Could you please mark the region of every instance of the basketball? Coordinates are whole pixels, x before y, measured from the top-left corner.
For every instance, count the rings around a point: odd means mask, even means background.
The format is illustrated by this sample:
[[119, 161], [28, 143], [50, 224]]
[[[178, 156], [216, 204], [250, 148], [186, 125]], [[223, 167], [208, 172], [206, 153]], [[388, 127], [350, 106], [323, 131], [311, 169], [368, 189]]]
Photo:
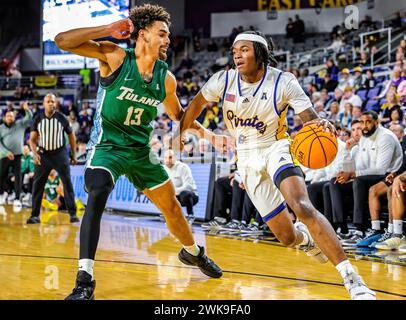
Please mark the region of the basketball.
[[319, 169], [328, 166], [335, 158], [338, 150], [338, 146], [336, 137], [327, 132], [323, 132], [323, 127], [318, 127], [314, 124], [311, 124], [304, 127], [298, 132], [293, 141], [291, 148], [293, 154], [300, 163], [304, 166], [313, 169]]

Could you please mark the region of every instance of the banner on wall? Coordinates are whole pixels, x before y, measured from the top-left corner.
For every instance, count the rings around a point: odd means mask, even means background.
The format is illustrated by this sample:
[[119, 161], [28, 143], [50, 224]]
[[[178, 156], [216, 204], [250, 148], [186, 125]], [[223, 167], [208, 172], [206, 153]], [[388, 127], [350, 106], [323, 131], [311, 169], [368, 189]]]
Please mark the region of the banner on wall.
[[260, 11], [288, 10], [300, 9], [319, 8], [334, 8], [343, 7], [365, 1], [366, 0], [257, 0], [257, 10]]
[[[159, 214], [160, 212], [156, 207], [144, 194], [133, 187], [133, 186], [126, 177], [122, 176], [117, 181], [114, 188], [107, 201], [106, 208], [125, 211], [129, 211], [154, 214]], [[199, 201], [194, 207], [194, 214], [196, 218], [206, 219], [206, 211], [210, 179], [211, 165], [209, 164], [189, 164], [198, 189]], [[83, 203], [87, 204], [87, 194], [84, 189], [84, 166], [73, 166], [71, 169], [71, 177], [75, 193], [75, 197], [80, 199]]]

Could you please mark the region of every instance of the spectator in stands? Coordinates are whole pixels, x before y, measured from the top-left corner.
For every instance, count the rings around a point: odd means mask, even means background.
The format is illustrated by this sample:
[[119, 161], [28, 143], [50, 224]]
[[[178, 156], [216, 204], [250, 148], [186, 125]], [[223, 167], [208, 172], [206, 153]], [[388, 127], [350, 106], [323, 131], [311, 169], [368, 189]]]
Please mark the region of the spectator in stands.
[[327, 113], [324, 109], [324, 103], [320, 100], [315, 103], [314, 104], [314, 108], [316, 112], [319, 116], [321, 118], [326, 119], [327, 117]]
[[182, 80], [178, 80], [177, 83], [177, 96], [180, 97], [186, 95], [190, 94], [189, 93], [189, 91], [184, 85], [184, 81]]
[[182, 206], [186, 207], [187, 213], [187, 220], [191, 225], [194, 221], [195, 217], [194, 216], [193, 206], [196, 205], [199, 199], [196, 184], [189, 166], [177, 160], [177, 158], [173, 150], [167, 150], [164, 155], [164, 160], [165, 168], [169, 176], [173, 183], [175, 190], [176, 197]]
[[350, 128], [352, 121], [352, 114], [353, 106], [350, 102], [346, 102], [344, 106], [344, 111], [340, 112], [338, 116], [338, 120], [341, 126], [343, 127]]
[[91, 127], [92, 127], [88, 120], [83, 120], [77, 134], [77, 141], [80, 142], [86, 143], [89, 141], [90, 137]]
[[326, 48], [332, 50], [337, 53], [340, 52], [344, 45], [343, 38], [342, 39], [341, 35], [333, 35], [333, 40], [330, 46], [329, 46]]
[[211, 39], [210, 39], [207, 46], [207, 51], [210, 52], [216, 52], [218, 51], [218, 47], [216, 43]]
[[331, 76], [333, 80], [337, 80], [338, 78], [339, 70], [337, 66], [336, 66], [333, 58], [329, 58], [326, 63], [326, 74], [332, 75]]
[[398, 28], [402, 27], [402, 19], [400, 11], [398, 11], [395, 15], [395, 17], [392, 21], [391, 19], [390, 25], [394, 28]]
[[353, 106], [352, 111], [352, 120], [359, 120], [362, 114], [362, 107], [360, 106]]
[[390, 116], [393, 110], [397, 108], [400, 109], [399, 100], [397, 95], [395, 91], [393, 90], [392, 90], [387, 93], [386, 98], [386, 102], [381, 105], [380, 120], [382, 125], [386, 125], [390, 120]]
[[368, 52], [364, 51], [361, 51], [360, 55], [360, 59], [359, 59], [358, 63], [360, 66], [364, 66], [364, 67], [368, 65], [369, 65], [369, 57]]
[[87, 150], [86, 151], [87, 145], [87, 144], [83, 142], [78, 142], [77, 145], [77, 158], [78, 164], [84, 164], [86, 160], [86, 156]]
[[295, 30], [294, 31], [295, 27], [292, 17], [291, 19], [289, 16], [288, 21], [288, 22], [285, 29], [286, 31], [286, 37], [289, 38], [293, 38]]
[[78, 135], [80, 128], [80, 124], [78, 122], [75, 114], [74, 111], [71, 111], [68, 117], [68, 120], [72, 128], [73, 133], [76, 135]]
[[327, 119], [333, 122], [338, 121], [339, 121], [339, 104], [335, 101], [331, 103], [328, 114]]
[[327, 105], [330, 101], [331, 99], [332, 101], [332, 97], [328, 94], [328, 90], [326, 89], [321, 89], [320, 94], [320, 100], [325, 104], [323, 105]]
[[362, 87], [364, 80], [362, 73], [362, 68], [359, 66], [358, 66], [354, 68], [354, 74], [353, 83], [354, 81], [353, 89], [356, 90], [360, 89]]
[[25, 130], [30, 124], [32, 118], [32, 114], [30, 110], [27, 101], [21, 105], [25, 112], [25, 117], [21, 120], [16, 121], [14, 112], [8, 111], [5, 116], [4, 123], [0, 127], [0, 205], [4, 204], [6, 196], [4, 193], [4, 183], [8, 174], [9, 168], [12, 167], [14, 172], [15, 180], [15, 198], [12, 206], [19, 207], [23, 206], [20, 199], [22, 188], [21, 184], [22, 180], [21, 173], [21, 160], [23, 152], [24, 136]]
[[192, 59], [190, 58], [188, 54], [185, 54], [184, 58], [181, 61], [178, 67], [174, 70], [174, 74], [177, 75], [179, 71], [184, 70], [189, 70], [193, 67], [194, 63]]
[[359, 27], [360, 28], [368, 29], [368, 27], [370, 27], [373, 23], [372, 19], [369, 15], [365, 15], [364, 20], [361, 21]]
[[300, 19], [299, 15], [295, 15], [294, 30], [294, 42], [302, 42], [304, 41], [305, 31], [305, 24], [303, 20], [301, 19]]
[[353, 92], [353, 88], [349, 86], [346, 86], [344, 90], [344, 94], [342, 99], [340, 103], [340, 111], [344, 111], [346, 103], [351, 103], [352, 106], [362, 106], [362, 101], [360, 97], [354, 93]]
[[301, 74], [301, 83], [300, 83], [303, 88], [305, 88], [308, 84], [312, 84], [315, 83], [315, 77], [309, 74], [309, 70], [308, 69], [304, 69]]
[[363, 82], [362, 87], [363, 89], [367, 89], [367, 90], [375, 87], [377, 83], [377, 81], [374, 76], [374, 72], [373, 69], [367, 69], [365, 72], [366, 76]]
[[229, 36], [229, 43], [233, 43], [234, 40], [239, 33], [237, 28], [235, 28], [237, 27], [233, 28], [231, 34]]
[[221, 55], [220, 57], [216, 59], [215, 63], [212, 67], [213, 72], [215, 72], [223, 68], [230, 63], [230, 57], [228, 52], [226, 49], [222, 49]]
[[338, 84], [338, 82], [331, 77], [333, 76], [329, 73], [326, 73], [325, 77], [324, 78], [324, 84], [322, 85], [322, 89], [326, 89], [329, 92], [333, 92], [337, 86]]
[[390, 90], [390, 88], [394, 87], [397, 91], [398, 86], [402, 83], [401, 82], [405, 80], [405, 77], [402, 76], [402, 71], [400, 68], [396, 68], [393, 70], [392, 77], [387, 83], [384, 89], [378, 96], [374, 97], [374, 99], [380, 99], [385, 97], [386, 95]]
[[400, 125], [393, 125], [389, 128], [396, 136], [401, 144], [403, 157], [401, 167], [395, 172], [389, 173], [383, 180], [372, 186], [369, 190], [368, 205], [369, 203], [369, 212], [371, 220], [371, 229], [369, 229], [364, 238], [357, 243], [357, 246], [362, 247], [372, 245], [375, 241], [374, 247], [378, 244], [380, 244], [390, 238], [393, 232], [392, 205], [388, 205], [389, 209], [389, 224], [386, 233], [382, 232], [380, 220], [381, 206], [380, 197], [386, 194], [390, 197], [389, 188], [393, 183], [395, 177], [403, 173], [406, 169], [406, 139], [404, 139], [404, 128]]
[[312, 97], [313, 94], [317, 92], [318, 92], [318, 88], [316, 84], [314, 83], [309, 83], [304, 89], [304, 90], [309, 97]]
[[403, 121], [403, 112], [401, 108], [400, 107], [398, 108], [393, 108], [390, 115], [390, 120], [389, 122], [385, 124], [385, 127], [389, 128], [393, 125], [399, 125], [404, 126], [405, 124]]
[[342, 142], [347, 142], [351, 137], [351, 132], [350, 130], [346, 128], [342, 128], [340, 131], [340, 132], [338, 136], [339, 136], [339, 140], [344, 141]]
[[[351, 150], [351, 158], [354, 162], [355, 166], [355, 170], [350, 172], [346, 171], [340, 172], [337, 176], [337, 182], [340, 184], [348, 182], [352, 184], [354, 204], [354, 225], [356, 229], [353, 233], [352, 237], [345, 242], [354, 244], [364, 237], [364, 233], [367, 223], [366, 218], [368, 214], [366, 207], [368, 196], [369, 188], [383, 179], [387, 173], [398, 171], [402, 163], [402, 148], [396, 136], [389, 130], [379, 125], [377, 112], [371, 111], [367, 111], [362, 114], [360, 122], [362, 126], [362, 136], [360, 140], [359, 145]], [[334, 184], [330, 184], [331, 195], [333, 200], [333, 208], [339, 198], [334, 188]], [[354, 182], [349, 182], [353, 178]]]
[[350, 87], [352, 88], [354, 84], [354, 81], [350, 74], [350, 72], [348, 68], [344, 68], [341, 72], [341, 76], [339, 78], [338, 83], [338, 88], [344, 91], [346, 87]]
[[204, 127], [209, 129], [213, 131], [218, 127], [217, 123], [219, 122], [219, 119], [212, 109], [208, 109], [206, 112], [204, 120], [202, 124]]
[[32, 154], [31, 154], [29, 145], [25, 144], [23, 148], [23, 154], [21, 160], [21, 166], [22, 186], [22, 190], [25, 194], [22, 198], [22, 203], [26, 205], [30, 203], [31, 197], [33, 179], [35, 168], [35, 166]]

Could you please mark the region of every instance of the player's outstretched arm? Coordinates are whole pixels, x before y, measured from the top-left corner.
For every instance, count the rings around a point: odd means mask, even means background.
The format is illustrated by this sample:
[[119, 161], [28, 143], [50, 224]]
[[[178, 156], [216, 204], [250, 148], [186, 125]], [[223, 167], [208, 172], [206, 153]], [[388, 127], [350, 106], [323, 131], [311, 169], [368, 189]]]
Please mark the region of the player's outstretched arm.
[[[176, 94], [176, 90], [177, 84], [175, 77], [172, 73], [168, 71], [165, 81], [166, 97], [163, 103], [166, 112], [172, 121], [180, 121], [184, 116], [185, 112], [180, 103], [178, 98]], [[201, 137], [207, 137], [213, 133], [204, 128], [201, 124], [196, 121], [194, 121], [200, 113], [194, 118], [193, 118], [188, 128], [196, 130], [198, 135]]]
[[130, 37], [134, 29], [134, 27], [130, 19], [123, 19], [110, 24], [95, 27], [81, 28], [69, 30], [65, 32], [58, 33], [55, 38], [55, 42], [58, 47], [63, 50], [69, 51], [76, 54], [87, 57], [96, 58], [108, 64], [108, 55], [116, 51], [124, 51], [119, 46], [109, 41], [97, 42], [93, 40], [110, 36], [111, 36], [117, 39], [125, 39]]

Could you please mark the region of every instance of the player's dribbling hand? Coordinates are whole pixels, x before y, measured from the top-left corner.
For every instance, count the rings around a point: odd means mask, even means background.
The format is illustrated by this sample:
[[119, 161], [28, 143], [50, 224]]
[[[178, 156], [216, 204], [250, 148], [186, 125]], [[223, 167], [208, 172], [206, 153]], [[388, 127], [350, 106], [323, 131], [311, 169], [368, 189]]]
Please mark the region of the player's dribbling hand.
[[333, 136], [337, 136], [337, 132], [335, 127], [331, 122], [326, 119], [323, 119], [319, 118], [307, 122], [303, 125], [305, 126], [310, 124], [314, 124], [318, 127], [323, 127], [323, 131], [326, 132], [331, 132], [329, 133]]
[[108, 27], [110, 31], [111, 36], [117, 39], [125, 39], [130, 37], [132, 32], [133, 32], [134, 28], [132, 21], [128, 18], [126, 18], [110, 24]]

